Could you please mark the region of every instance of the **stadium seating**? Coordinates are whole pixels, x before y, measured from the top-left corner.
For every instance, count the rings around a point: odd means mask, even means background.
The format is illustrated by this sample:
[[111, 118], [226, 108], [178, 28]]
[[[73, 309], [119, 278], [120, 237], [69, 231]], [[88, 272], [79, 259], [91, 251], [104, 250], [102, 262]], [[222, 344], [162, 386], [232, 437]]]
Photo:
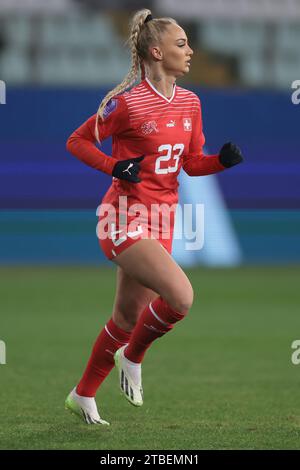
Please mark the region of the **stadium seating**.
[[[2, 41], [0, 53], [1, 78], [12, 84], [27, 84], [31, 83], [61, 85], [91, 85], [96, 86], [119, 82], [128, 70], [130, 62], [129, 52], [124, 46], [125, 39], [113, 15], [103, 12], [94, 12], [79, 8], [75, 3], [72, 11], [34, 14], [2, 13], [0, 18]], [[300, 68], [300, 56], [298, 49], [300, 42], [300, 24], [295, 21], [279, 21], [271, 23], [265, 20], [225, 19], [196, 19], [196, 38], [193, 47], [212, 55], [218, 54], [233, 60], [237, 65], [237, 78], [243, 85], [286, 88], [297, 78]], [[192, 80], [198, 84], [201, 80], [201, 66], [192, 71]]]

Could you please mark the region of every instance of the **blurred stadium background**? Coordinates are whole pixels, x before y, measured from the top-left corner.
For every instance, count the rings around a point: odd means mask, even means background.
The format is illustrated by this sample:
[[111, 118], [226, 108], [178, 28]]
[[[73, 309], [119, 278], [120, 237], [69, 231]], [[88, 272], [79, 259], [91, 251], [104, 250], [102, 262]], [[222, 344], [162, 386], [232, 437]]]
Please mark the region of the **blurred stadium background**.
[[[167, 359], [168, 348], [189, 344], [200, 358], [199, 340], [205, 351], [206, 366], [200, 372], [178, 355], [180, 370], [194, 370], [190, 392], [200, 393], [199, 410], [207, 409], [207, 416], [198, 422], [208, 431], [211, 421], [216, 428], [204, 436], [190, 428], [190, 440], [173, 425], [169, 441], [154, 428], [153, 448], [230, 447], [297, 447], [300, 419], [284, 393], [295, 397], [298, 385], [289, 357], [291, 343], [299, 334], [297, 283], [299, 279], [300, 231], [299, 105], [292, 104], [292, 82], [300, 79], [300, 0], [294, 0], [156, 0], [144, 2], [129, 0], [0, 0], [0, 78], [6, 85], [6, 104], [0, 105], [0, 233], [1, 319], [0, 338], [8, 343], [8, 365], [1, 368], [2, 381], [16, 385], [13, 391], [24, 392], [18, 385], [20, 376], [26, 386], [25, 409], [11, 392], [11, 407], [20, 411], [7, 425], [15, 430], [1, 439], [4, 447], [83, 447], [81, 436], [67, 443], [59, 435], [49, 409], [50, 432], [32, 411], [44, 406], [32, 399], [39, 391], [51, 403], [57, 419], [60, 413], [62, 395], [73, 385], [85, 362], [100, 322], [104, 323], [111, 309], [114, 277], [98, 246], [95, 230], [97, 221], [95, 211], [110, 182], [110, 178], [85, 166], [66, 152], [65, 143], [69, 134], [94, 112], [105, 93], [121, 81], [128, 70], [130, 59], [124, 44], [128, 34], [128, 21], [133, 11], [145, 7], [150, 8], [155, 16], [173, 16], [185, 30], [195, 51], [190, 73], [177, 83], [196, 92], [202, 101], [207, 153], [215, 153], [228, 139], [238, 143], [245, 155], [245, 164], [217, 176], [189, 179], [182, 176], [181, 195], [185, 202], [205, 202], [207, 219], [205, 247], [201, 253], [184, 253], [178, 244], [174, 254], [184, 266], [195, 266], [191, 273], [196, 292], [199, 287], [205, 296], [194, 309], [210, 311], [210, 318], [204, 315], [196, 338], [188, 325], [158, 346]], [[226, 440], [222, 426], [230, 434], [229, 423], [240, 424], [240, 420], [249, 423], [247, 438], [235, 432]], [[127, 441], [114, 443], [107, 434], [104, 446], [131, 448], [130, 430]], [[36, 419], [31, 428], [22, 428], [24, 416]], [[86, 448], [97, 448], [97, 441], [89, 434]], [[227, 398], [217, 395], [215, 384], [226, 390]], [[248, 431], [257, 427], [256, 417], [260, 423], [253, 442]], [[271, 436], [280, 423], [285, 433]], [[198, 375], [204, 378], [205, 387], [199, 391]], [[252, 419], [246, 414], [244, 397], [250, 407]], [[150, 381], [159, 404], [160, 392], [155, 392], [153, 376]], [[224, 352], [222, 365], [217, 361], [220, 349]], [[197, 410], [190, 408], [186, 416], [197, 416]], [[61, 417], [61, 425], [68, 432], [67, 420]], [[36, 372], [42, 378], [44, 389], [36, 380]], [[102, 148], [110, 154], [109, 139]], [[220, 297], [216, 300], [212, 285], [219, 291]], [[25, 345], [24, 335], [30, 340], [31, 349]], [[111, 398], [110, 407], [115, 411], [117, 406]], [[151, 444], [141, 438], [140, 446]], [[140, 417], [136, 425], [146, 426]], [[281, 406], [286, 420], [282, 425]], [[236, 267], [221, 271], [228, 264]], [[69, 335], [68, 350], [63, 348]], [[234, 387], [233, 377], [241, 381]], [[158, 360], [155, 347], [152, 358]], [[215, 419], [209, 413], [214, 406]], [[247, 362], [248, 376], [242, 363]], [[8, 399], [2, 395], [3, 407]], [[206, 402], [210, 395], [214, 405]], [[178, 398], [178, 413], [182, 403]], [[75, 314], [77, 325], [71, 320]], [[43, 361], [42, 372], [38, 360]]]
[[[95, 209], [110, 183], [109, 178], [86, 167], [64, 151], [66, 138], [82, 122], [95, 111], [102, 96], [123, 78], [129, 67], [129, 55], [124, 45], [128, 32], [128, 22], [131, 12], [141, 6], [139, 1], [58, 0], [0, 1], [0, 77], [7, 85], [7, 104], [0, 107], [1, 117], [0, 137], [1, 153], [1, 226], [0, 261], [7, 263], [52, 263], [77, 262], [97, 263], [104, 260], [98, 247], [94, 228], [96, 224]], [[202, 101], [207, 150], [215, 153], [226, 140], [236, 141], [243, 149], [247, 163], [216, 178], [231, 217], [244, 262], [294, 262], [300, 260], [299, 239], [300, 215], [299, 108], [291, 102], [291, 85], [300, 75], [300, 1], [260, 1], [232, 0], [199, 2], [190, 0], [184, 3], [164, 0], [145, 3], [158, 15], [173, 15], [186, 30], [195, 52], [190, 74], [177, 82], [197, 92]], [[221, 244], [224, 237], [221, 226], [216, 235]], [[110, 143], [106, 141], [105, 150], [110, 153]], [[201, 188], [201, 179], [196, 184]]]

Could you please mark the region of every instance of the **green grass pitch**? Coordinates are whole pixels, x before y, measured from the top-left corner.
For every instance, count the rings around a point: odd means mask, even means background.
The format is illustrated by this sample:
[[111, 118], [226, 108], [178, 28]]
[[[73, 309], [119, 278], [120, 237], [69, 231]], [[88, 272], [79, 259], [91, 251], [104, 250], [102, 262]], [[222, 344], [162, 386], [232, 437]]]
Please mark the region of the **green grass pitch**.
[[7, 365], [0, 365], [0, 449], [154, 449], [300, 449], [300, 367], [291, 363], [292, 341], [300, 338], [299, 289], [300, 267], [247, 267], [236, 269], [203, 269], [187, 270], [195, 291], [195, 301], [188, 317], [169, 334], [155, 343], [146, 355], [143, 367], [144, 406], [139, 409], [131, 406], [120, 394], [114, 369], [97, 394], [97, 400], [102, 417], [111, 422], [111, 427], [88, 426], [64, 410], [64, 401], [67, 394], [79, 379], [89, 355], [93, 341], [111, 314], [115, 285], [115, 268], [74, 267], [0, 268], [0, 301], [1, 305], [0, 340], [5, 341], [7, 350]]

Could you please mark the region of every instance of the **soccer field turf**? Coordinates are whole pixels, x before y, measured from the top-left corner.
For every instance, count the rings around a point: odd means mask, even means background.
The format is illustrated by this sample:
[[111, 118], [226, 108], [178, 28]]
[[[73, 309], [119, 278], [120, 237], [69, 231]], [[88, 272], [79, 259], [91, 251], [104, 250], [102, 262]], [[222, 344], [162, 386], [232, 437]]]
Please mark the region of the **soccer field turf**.
[[64, 398], [79, 379], [89, 355], [93, 341], [111, 313], [115, 284], [115, 270], [111, 268], [73, 267], [49, 268], [0, 268], [1, 325], [0, 339], [6, 342], [8, 364], [0, 366], [0, 449], [252, 449], [300, 449], [300, 367], [291, 363], [291, 342], [300, 338], [299, 289], [300, 267], [248, 267], [236, 269], [203, 269], [187, 270], [195, 291], [194, 304], [187, 318], [175, 327], [171, 333], [155, 342], [146, 355], [143, 367], [144, 407], [133, 408], [119, 392], [115, 369], [98, 392], [97, 401], [103, 418], [111, 422], [111, 427], [88, 426], [64, 410]]

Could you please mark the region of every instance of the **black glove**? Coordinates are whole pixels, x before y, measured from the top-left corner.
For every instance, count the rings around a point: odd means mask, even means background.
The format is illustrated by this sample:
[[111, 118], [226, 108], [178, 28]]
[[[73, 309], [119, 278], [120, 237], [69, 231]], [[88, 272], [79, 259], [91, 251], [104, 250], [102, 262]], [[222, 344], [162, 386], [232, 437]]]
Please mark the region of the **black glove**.
[[137, 176], [140, 170], [140, 166], [139, 162], [140, 162], [144, 159], [144, 155], [138, 157], [125, 160], [118, 161], [115, 165], [113, 169], [112, 176], [121, 179], [136, 183], [140, 182], [142, 180]]
[[241, 151], [238, 146], [231, 142], [229, 142], [224, 144], [220, 151], [219, 156], [220, 163], [221, 163], [224, 167], [229, 168], [244, 161]]

